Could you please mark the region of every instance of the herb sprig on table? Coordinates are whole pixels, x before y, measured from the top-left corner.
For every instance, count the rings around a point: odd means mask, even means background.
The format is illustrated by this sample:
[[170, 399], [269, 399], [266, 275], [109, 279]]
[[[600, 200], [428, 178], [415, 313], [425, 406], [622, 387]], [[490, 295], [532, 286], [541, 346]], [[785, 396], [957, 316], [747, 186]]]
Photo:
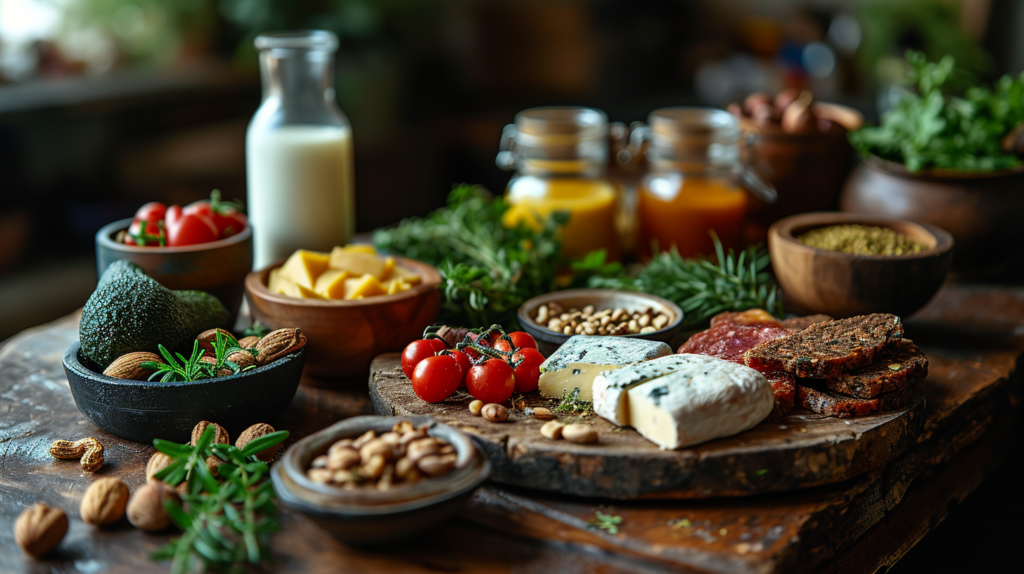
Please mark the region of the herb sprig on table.
[[944, 93], [956, 76], [954, 59], [947, 55], [938, 62], [931, 62], [920, 52], [908, 51], [905, 58], [912, 68], [911, 79], [917, 86], [917, 93], [907, 94], [889, 111], [884, 114], [878, 127], [866, 127], [849, 134], [850, 143], [863, 155], [872, 155], [903, 164], [911, 171], [934, 168], [968, 171], [993, 171], [1011, 169], [1022, 165], [1022, 160], [1002, 148], [1002, 139], [1024, 120], [1024, 72], [1016, 78], [1007, 75], [998, 80], [993, 89], [980, 86], [971, 87], [960, 97]]
[[191, 356], [187, 359], [179, 353], [173, 354], [162, 345], [158, 345], [158, 349], [166, 362], [160, 363], [153, 361], [143, 362], [142, 367], [154, 371], [149, 380], [160, 380], [160, 382], [189, 382], [221, 376], [220, 372], [225, 369], [235, 373], [248, 369], [243, 369], [236, 363], [227, 359], [231, 354], [239, 351], [248, 352], [252, 351], [241, 349], [238, 342], [234, 337], [225, 336], [218, 330], [213, 344], [214, 350], [213, 357], [216, 362], [212, 363], [201, 361], [206, 354], [206, 350], [200, 347], [198, 339], [194, 343]]
[[701, 257], [690, 259], [683, 258], [675, 248], [657, 254], [635, 274], [631, 274], [619, 265], [605, 263], [603, 256], [592, 254], [573, 266], [581, 274], [594, 273], [587, 282], [590, 287], [642, 292], [660, 296], [676, 303], [684, 311], [683, 326], [688, 327], [704, 326], [715, 314], [726, 311], [741, 311], [753, 308], [762, 308], [781, 318], [785, 315], [778, 289], [768, 270], [770, 259], [766, 250], [759, 246], [750, 247], [736, 255], [732, 248], [726, 254], [719, 239], [713, 235], [717, 261]]
[[[254, 439], [241, 449], [225, 444], [212, 444], [216, 430], [216, 425], [209, 425], [194, 447], [160, 439], [153, 440], [156, 449], [172, 458], [170, 464], [153, 476], [173, 486], [185, 481], [187, 485], [182, 506], [171, 500], [165, 501], [165, 507], [172, 522], [183, 531], [183, 535], [153, 554], [155, 560], [171, 560], [171, 574], [217, 570], [242, 571], [244, 563], [258, 563], [269, 558], [269, 538], [278, 528], [274, 490], [268, 476], [269, 466], [254, 456], [284, 441], [290, 433], [279, 431]], [[205, 462], [212, 455], [224, 462], [217, 467], [217, 473], [222, 482], [213, 477]]]
[[376, 231], [373, 242], [378, 249], [426, 262], [437, 267], [442, 275], [443, 302], [440, 322], [455, 325], [486, 325], [491, 324], [516, 325], [516, 310], [526, 299], [554, 290], [562, 243], [558, 228], [568, 221], [568, 213], [555, 212], [536, 229], [524, 223], [507, 228], [502, 220], [509, 206], [504, 197], [492, 198], [481, 188], [463, 184], [456, 186], [449, 195], [447, 207], [436, 210], [424, 218], [405, 219], [398, 227]]

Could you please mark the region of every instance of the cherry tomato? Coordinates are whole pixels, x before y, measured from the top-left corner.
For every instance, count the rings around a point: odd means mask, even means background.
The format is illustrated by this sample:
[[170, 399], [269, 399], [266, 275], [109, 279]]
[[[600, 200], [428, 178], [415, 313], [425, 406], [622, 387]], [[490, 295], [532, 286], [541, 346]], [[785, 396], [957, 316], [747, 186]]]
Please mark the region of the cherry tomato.
[[[537, 344], [534, 338], [526, 332], [521, 331], [517, 331], [507, 334], [512, 341], [512, 345], [517, 349], [522, 348], [530, 348], [537, 349]], [[512, 350], [509, 346], [508, 342], [504, 339], [498, 339], [493, 345], [495, 349], [499, 350], [503, 352], [508, 352]]]
[[451, 349], [450, 354], [455, 358], [462, 370], [462, 382], [464, 382], [469, 370], [473, 365], [469, 357], [465, 352]]
[[540, 375], [540, 366], [545, 360], [544, 356], [537, 350], [533, 348], [526, 347], [519, 350], [513, 355], [512, 360], [517, 361], [522, 358], [520, 364], [513, 370], [515, 382], [514, 388], [516, 392], [525, 393], [533, 391], [537, 389]]
[[[491, 346], [486, 338], [475, 337], [471, 334], [471, 338], [473, 338], [477, 344], [483, 347], [489, 347]], [[469, 348], [464, 351], [471, 359], [475, 361], [481, 356], [479, 352]]]
[[467, 389], [473, 397], [486, 403], [502, 403], [508, 400], [515, 389], [515, 380], [512, 367], [505, 360], [495, 359], [490, 359], [480, 365], [472, 366], [466, 378]]
[[422, 339], [410, 343], [403, 351], [401, 358], [401, 363], [403, 371], [411, 381], [415, 368], [419, 362], [428, 357], [432, 357], [438, 352], [446, 348], [446, 344], [441, 339]]
[[458, 362], [454, 357], [445, 355], [427, 357], [420, 361], [415, 367], [412, 378], [413, 389], [417, 396], [426, 402], [433, 403], [443, 401], [452, 395], [459, 386], [463, 374]]
[[158, 202], [149, 202], [138, 209], [134, 217], [136, 221], [143, 220], [149, 222], [156, 222], [164, 219], [167, 211], [167, 207], [165, 204]]
[[[161, 236], [160, 224], [165, 216], [167, 208], [162, 202], [150, 202], [139, 208], [136, 213], [124, 239], [126, 245], [160, 246]], [[166, 237], [163, 242], [166, 243]]]
[[202, 215], [211, 219], [218, 230], [219, 237], [224, 238], [241, 232], [248, 224], [247, 216], [233, 207], [221, 205], [214, 207], [209, 200], [201, 200], [185, 207], [182, 212], [187, 215], [196, 214]]
[[185, 246], [211, 242], [219, 239], [219, 233], [212, 220], [208, 217], [198, 213], [184, 214], [180, 206], [174, 205], [168, 208], [165, 220], [165, 228], [168, 246]]

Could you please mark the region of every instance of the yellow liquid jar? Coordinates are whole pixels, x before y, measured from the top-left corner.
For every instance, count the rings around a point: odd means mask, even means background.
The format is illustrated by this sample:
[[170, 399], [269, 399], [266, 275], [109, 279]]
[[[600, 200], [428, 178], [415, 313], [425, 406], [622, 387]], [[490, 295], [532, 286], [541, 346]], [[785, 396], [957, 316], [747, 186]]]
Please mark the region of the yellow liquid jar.
[[514, 225], [522, 221], [537, 226], [554, 211], [569, 212], [569, 222], [561, 228], [563, 239], [563, 255], [568, 258], [579, 258], [594, 250], [604, 249], [610, 261], [620, 259], [620, 238], [616, 225], [618, 206], [616, 186], [605, 175], [608, 152], [608, 124], [603, 112], [586, 108], [564, 107], [531, 108], [517, 114], [515, 124], [506, 127], [498, 160], [499, 166], [517, 169], [507, 187], [507, 199], [511, 206], [504, 219], [506, 225]]

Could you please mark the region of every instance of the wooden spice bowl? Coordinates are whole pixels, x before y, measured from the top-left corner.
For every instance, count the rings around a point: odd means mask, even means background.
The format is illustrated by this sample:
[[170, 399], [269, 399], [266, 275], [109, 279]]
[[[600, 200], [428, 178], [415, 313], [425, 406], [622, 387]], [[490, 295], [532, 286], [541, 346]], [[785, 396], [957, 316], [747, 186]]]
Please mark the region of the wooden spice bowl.
[[[404, 417], [362, 416], [345, 420], [304, 438], [288, 449], [280, 461], [271, 469], [271, 476], [278, 498], [284, 506], [302, 513], [343, 542], [364, 545], [380, 545], [408, 538], [446, 520], [458, 512], [490, 474], [490, 462], [467, 435], [428, 416]], [[355, 438], [372, 429], [379, 434], [390, 431], [399, 421], [410, 421], [417, 428], [428, 426], [428, 434], [444, 440], [453, 446], [458, 457], [455, 469], [445, 475], [423, 479], [411, 484], [399, 484], [384, 492], [369, 488], [348, 491], [336, 486], [315, 483], [307, 478], [306, 471], [315, 457], [325, 453], [334, 442], [344, 438]]]
[[551, 330], [537, 323], [534, 319], [540, 306], [556, 303], [566, 310], [572, 308], [581, 309], [588, 305], [593, 305], [596, 310], [622, 308], [630, 312], [640, 311], [650, 308], [669, 317], [669, 323], [661, 329], [650, 333], [622, 335], [623, 337], [636, 338], [670, 343], [681, 327], [684, 313], [675, 303], [657, 296], [636, 292], [618, 291], [610, 289], [572, 289], [544, 294], [527, 300], [518, 310], [517, 317], [523, 329], [537, 340], [539, 350], [545, 357], [550, 355], [572, 336]]
[[[790, 216], [775, 223], [769, 230], [768, 243], [773, 269], [782, 289], [785, 303], [790, 310], [801, 313], [821, 313], [840, 318], [879, 312], [886, 312], [904, 316], [914, 313], [930, 301], [942, 285], [949, 271], [954, 241], [950, 234], [935, 226], [896, 219], [858, 214], [820, 212]], [[812, 229], [840, 224], [857, 224], [890, 228], [925, 246], [926, 250], [918, 253], [896, 256], [858, 255], [812, 248], [800, 243], [795, 237]]]
[[396, 256], [397, 264], [419, 275], [422, 281], [407, 291], [357, 300], [301, 299], [271, 292], [267, 287], [270, 270], [281, 266], [283, 262], [248, 274], [245, 280], [246, 293], [252, 318], [272, 329], [287, 327], [299, 327], [307, 337], [306, 374], [323, 380], [356, 375], [365, 376], [374, 357], [385, 352], [400, 351], [410, 342], [420, 338], [424, 329], [433, 324], [440, 310], [440, 273], [428, 264]]

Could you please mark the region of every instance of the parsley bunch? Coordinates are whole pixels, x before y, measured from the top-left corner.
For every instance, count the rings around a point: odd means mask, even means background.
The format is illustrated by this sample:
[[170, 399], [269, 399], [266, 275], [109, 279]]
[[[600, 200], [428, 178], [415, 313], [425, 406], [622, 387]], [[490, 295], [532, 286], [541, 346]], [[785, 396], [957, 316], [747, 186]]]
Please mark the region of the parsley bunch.
[[555, 212], [543, 222], [538, 230], [522, 222], [513, 227], [506, 227], [502, 219], [509, 206], [504, 198], [490, 198], [482, 188], [463, 184], [454, 187], [448, 198], [448, 204], [423, 218], [405, 219], [398, 227], [376, 231], [373, 242], [378, 249], [426, 262], [437, 267], [442, 275], [443, 300], [441, 322], [456, 325], [485, 325], [494, 324], [517, 325], [516, 310], [526, 299], [554, 290], [562, 243], [559, 228], [568, 221], [568, 212]]
[[[254, 439], [241, 449], [228, 444], [212, 444], [217, 427], [209, 425], [194, 447], [160, 439], [153, 440], [157, 450], [171, 457], [171, 463], [153, 476], [173, 486], [186, 481], [186, 492], [182, 497], [184, 507], [171, 500], [165, 501], [165, 507], [172, 522], [183, 531], [183, 535], [153, 554], [154, 560], [171, 560], [171, 574], [217, 570], [242, 571], [245, 562], [254, 564], [269, 559], [269, 538], [278, 528], [274, 491], [271, 482], [266, 480], [270, 467], [254, 455], [283, 442], [290, 434], [286, 431], [279, 431]], [[207, 467], [206, 460], [212, 455], [224, 462], [217, 467], [218, 482]]]
[[906, 58], [912, 68], [911, 79], [917, 86], [918, 94], [907, 94], [889, 111], [884, 114], [878, 127], [865, 127], [849, 134], [850, 141], [861, 155], [872, 155], [903, 164], [911, 171], [936, 168], [964, 171], [995, 171], [1015, 168], [1023, 164], [1021, 159], [1003, 149], [1000, 142], [1013, 128], [1024, 121], [1024, 72], [1017, 77], [1003, 76], [992, 89], [979, 86], [969, 88], [962, 97], [945, 94], [943, 88], [948, 88], [957, 75], [954, 59], [947, 55], [937, 63], [929, 62], [921, 52], [907, 51]]

